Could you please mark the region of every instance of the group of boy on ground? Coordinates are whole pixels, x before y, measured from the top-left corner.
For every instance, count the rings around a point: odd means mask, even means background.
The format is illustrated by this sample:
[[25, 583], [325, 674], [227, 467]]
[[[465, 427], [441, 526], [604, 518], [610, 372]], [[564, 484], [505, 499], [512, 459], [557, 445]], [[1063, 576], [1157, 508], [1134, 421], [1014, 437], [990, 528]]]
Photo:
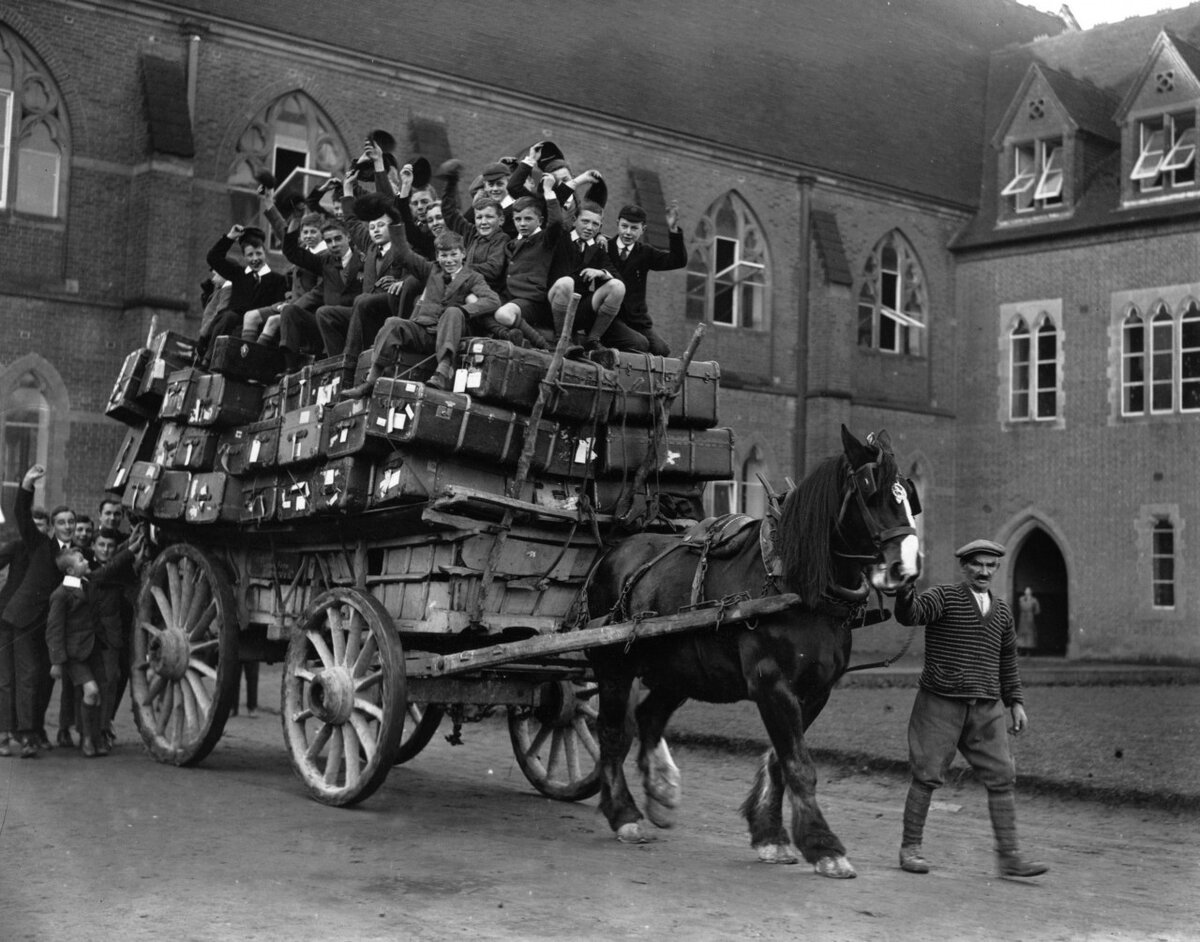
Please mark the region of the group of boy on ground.
[[34, 465], [25, 473], [11, 510], [21, 536], [0, 548], [0, 569], [7, 568], [7, 577], [0, 594], [0, 756], [37, 757], [41, 751], [54, 748], [44, 726], [56, 679], [61, 682], [57, 746], [75, 747], [70, 728], [78, 729], [80, 752], [89, 758], [108, 754], [115, 739], [112, 722], [129, 676], [127, 656], [139, 570], [145, 562], [146, 540], [139, 526], [130, 535], [121, 531], [123, 509], [118, 499], [108, 497], [99, 503], [98, 522], [61, 504], [48, 513], [33, 506], [35, 483], [46, 475], [44, 466]]
[[[211, 249], [199, 349], [200, 363], [208, 364], [215, 338], [228, 335], [281, 349], [286, 369], [294, 372], [308, 357], [359, 356], [364, 349], [374, 349], [367, 381], [342, 392], [345, 398], [363, 398], [404, 353], [436, 357], [436, 367], [427, 385], [450, 389], [460, 341], [467, 336], [493, 337], [544, 350], [562, 333], [573, 294], [581, 296], [574, 319], [573, 353], [601, 347], [666, 356], [671, 350], [654, 328], [646, 303], [647, 272], [684, 268], [688, 259], [675, 205], [668, 208], [669, 249], [657, 249], [642, 241], [648, 215], [637, 204], [621, 207], [614, 237], [601, 235], [608, 187], [596, 169], [573, 176], [560, 150], [551, 141], [533, 145], [523, 159], [488, 163], [470, 186], [470, 207], [460, 208], [461, 162], [450, 160], [433, 173], [423, 157], [401, 167], [380, 141], [384, 132], [375, 132], [342, 180], [331, 179], [301, 200], [277, 202], [272, 180], [265, 179], [259, 190], [264, 212], [294, 268], [288, 277], [266, 265], [266, 236], [261, 229], [234, 225]], [[320, 211], [327, 193], [334, 195], [333, 212]], [[241, 249], [240, 261], [229, 256], [235, 244]]]

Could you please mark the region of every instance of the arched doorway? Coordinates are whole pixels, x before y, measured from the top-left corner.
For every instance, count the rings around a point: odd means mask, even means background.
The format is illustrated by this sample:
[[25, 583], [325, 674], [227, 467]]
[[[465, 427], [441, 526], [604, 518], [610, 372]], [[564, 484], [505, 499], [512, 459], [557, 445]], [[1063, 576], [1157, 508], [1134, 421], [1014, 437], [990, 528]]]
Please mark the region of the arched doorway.
[[1066, 656], [1069, 635], [1069, 605], [1067, 571], [1064, 558], [1055, 541], [1045, 530], [1035, 526], [1022, 541], [1012, 561], [1010, 604], [1016, 617], [1020, 617], [1019, 597], [1028, 586], [1038, 601], [1040, 610], [1036, 617], [1036, 642], [1032, 653], [1048, 656]]

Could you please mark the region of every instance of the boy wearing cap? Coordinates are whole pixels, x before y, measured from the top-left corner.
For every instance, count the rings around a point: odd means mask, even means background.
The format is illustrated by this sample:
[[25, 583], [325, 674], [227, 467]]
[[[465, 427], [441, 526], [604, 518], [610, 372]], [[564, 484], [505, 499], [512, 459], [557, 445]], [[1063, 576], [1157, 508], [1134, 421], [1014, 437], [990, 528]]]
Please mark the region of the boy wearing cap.
[[[241, 336], [243, 315], [250, 310], [271, 306], [285, 299], [288, 287], [287, 277], [270, 269], [266, 262], [265, 235], [261, 229], [235, 225], [213, 245], [207, 255], [207, 263], [211, 269], [230, 283], [230, 295], [227, 303], [201, 331], [197, 352], [202, 363], [206, 363], [213, 339], [227, 335]], [[239, 265], [227, 256], [235, 241], [241, 249], [242, 261]]]
[[617, 237], [608, 243], [609, 265], [625, 285], [625, 296], [617, 318], [643, 338], [646, 344], [640, 351], [663, 357], [671, 355], [669, 346], [655, 331], [646, 300], [646, 282], [649, 271], [670, 271], [684, 268], [687, 263], [687, 252], [679, 222], [677, 203], [672, 202], [667, 212], [666, 220], [669, 228], [669, 249], [664, 251], [642, 242], [647, 216], [645, 210], [635, 205], [625, 205], [619, 212]]
[[1022, 859], [1018, 851], [1014, 796], [1015, 768], [1005, 729], [1017, 735], [1027, 727], [1017, 656], [1014, 620], [1006, 601], [993, 597], [989, 588], [1006, 550], [1001, 544], [982, 539], [969, 542], [955, 551], [965, 578], [961, 583], [934, 587], [917, 595], [909, 584], [896, 594], [895, 617], [902, 625], [926, 625], [926, 657], [909, 723], [908, 738], [912, 777], [904, 811], [900, 866], [909, 873], [929, 873], [929, 865], [921, 853], [923, 830], [933, 791], [941, 785], [956, 751], [960, 751], [987, 789], [989, 813], [994, 831], [999, 875], [1004, 878], [1034, 877], [1048, 871], [1046, 865]]
[[449, 389], [453, 384], [454, 359], [462, 338], [468, 331], [468, 322], [491, 314], [499, 305], [499, 298], [482, 277], [463, 265], [465, 255], [462, 237], [456, 233], [444, 232], [436, 238], [436, 263], [429, 262], [411, 250], [400, 235], [399, 251], [413, 271], [425, 279], [425, 287], [410, 318], [389, 317], [376, 337], [370, 370], [364, 382], [343, 392], [342, 399], [360, 399], [369, 396], [382, 371], [394, 364], [401, 351], [437, 354], [437, 368], [426, 384], [437, 389]]

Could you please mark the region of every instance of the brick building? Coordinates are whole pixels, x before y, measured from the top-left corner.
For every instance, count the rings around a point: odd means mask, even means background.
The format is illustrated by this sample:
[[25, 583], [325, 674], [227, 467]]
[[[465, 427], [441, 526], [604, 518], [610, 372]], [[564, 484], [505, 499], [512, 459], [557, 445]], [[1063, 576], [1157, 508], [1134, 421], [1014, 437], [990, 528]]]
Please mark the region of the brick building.
[[[704, 0], [681, 6], [617, 1], [579, 13], [551, 0], [529, 0], [513, 18], [478, 0], [408, 9], [382, 0], [358, 0], [348, 24], [345, 8], [307, 1], [250, 7], [227, 0], [18, 1], [0, 9], [1, 129], [0, 402], [4, 507], [24, 467], [40, 458], [52, 468], [43, 502], [92, 506], [121, 430], [102, 410], [124, 353], [142, 342], [151, 324], [195, 333], [205, 252], [230, 223], [253, 215], [252, 170], [340, 172], [373, 127], [391, 131], [401, 156], [456, 157], [472, 168], [552, 138], [577, 170], [593, 166], [606, 173], [612, 206], [636, 199], [652, 212], [651, 240], [664, 238], [663, 208], [677, 199], [692, 258], [687, 271], [652, 276], [649, 301], [665, 336], [680, 349], [698, 321], [709, 325], [701, 354], [723, 364], [722, 422], [736, 428], [738, 480], [713, 488], [713, 506], [759, 509], [758, 472], [777, 484], [837, 449], [840, 422], [859, 432], [887, 427], [930, 512], [923, 524], [930, 580], [953, 578], [952, 548], [968, 536], [997, 536], [1014, 546], [1013, 583], [1031, 583], [1044, 600], [1045, 650], [1080, 656], [1200, 657], [1185, 535], [1190, 503], [1179, 477], [1193, 455], [1186, 408], [1135, 416], [1122, 406], [1122, 319], [1132, 303], [1149, 319], [1158, 290], [1171, 306], [1187, 300], [1195, 252], [1184, 167], [1165, 201], [1121, 189], [1145, 107], [1133, 85], [1156, 82], [1153, 56], [1171, 56], [1182, 88], [1196, 79], [1189, 36], [1200, 28], [1196, 7], [1081, 33], [1011, 0], [771, 1], [750, 5]], [[1043, 196], [1019, 207], [1007, 190], [1019, 162], [1041, 188], [1048, 152], [1026, 127], [1030, 88], [1061, 124], [1062, 202]], [[1018, 318], [1040, 339], [1044, 312], [1057, 320], [1056, 387], [1011, 390]], [[1176, 139], [1195, 134], [1195, 124], [1169, 128]]]

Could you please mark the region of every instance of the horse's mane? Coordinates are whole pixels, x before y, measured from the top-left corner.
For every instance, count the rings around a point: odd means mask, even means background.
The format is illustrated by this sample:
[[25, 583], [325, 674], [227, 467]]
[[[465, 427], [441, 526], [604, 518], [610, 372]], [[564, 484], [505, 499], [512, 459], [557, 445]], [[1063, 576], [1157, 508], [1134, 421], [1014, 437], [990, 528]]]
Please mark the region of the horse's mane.
[[[837, 455], [824, 460], [796, 487], [789, 492], [782, 506], [777, 549], [781, 558], [784, 582], [809, 604], [816, 603], [836, 582], [832, 541], [843, 498], [842, 490], [849, 463], [843, 455]], [[895, 457], [885, 447], [880, 455], [880, 480], [889, 480], [896, 475]]]

